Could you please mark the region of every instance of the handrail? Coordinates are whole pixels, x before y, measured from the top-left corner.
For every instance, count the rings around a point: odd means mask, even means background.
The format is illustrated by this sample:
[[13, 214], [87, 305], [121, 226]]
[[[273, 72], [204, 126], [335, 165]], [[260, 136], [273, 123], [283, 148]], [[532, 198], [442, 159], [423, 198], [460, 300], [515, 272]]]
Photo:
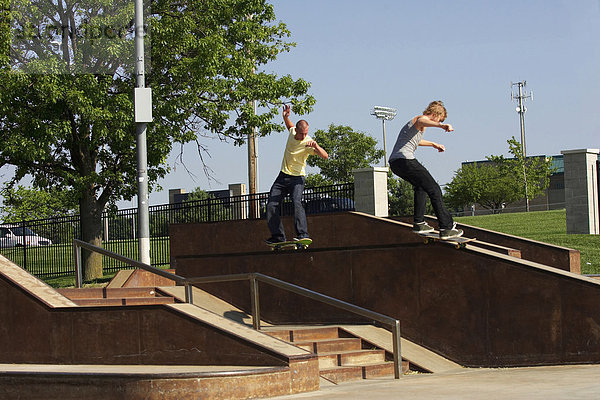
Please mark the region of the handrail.
[[81, 248], [84, 248], [90, 251], [96, 252], [135, 267], [140, 268], [176, 282], [185, 286], [185, 302], [192, 303], [192, 289], [186, 278], [175, 274], [170, 273], [147, 264], [129, 258], [105, 249], [77, 239], [73, 239], [73, 243], [75, 260], [75, 273], [76, 287], [81, 289], [82, 283], [82, 269]]
[[74, 246], [76, 270], [76, 286], [81, 289], [81, 248], [85, 248], [90, 251], [94, 251], [128, 264], [162, 276], [185, 286], [185, 302], [193, 305], [193, 285], [197, 284], [249, 280], [250, 284], [252, 323], [255, 330], [260, 330], [260, 310], [258, 281], [263, 282], [279, 288], [341, 309], [381, 323], [386, 326], [392, 334], [395, 379], [399, 379], [401, 375], [401, 347], [400, 324], [398, 320], [393, 318], [302, 287], [288, 282], [259, 273], [248, 273], [187, 278], [161, 270], [151, 266], [77, 239], [74, 239]]
[[260, 329], [260, 310], [259, 303], [258, 280], [271, 285], [338, 308], [377, 321], [387, 326], [392, 335], [395, 379], [401, 378], [401, 346], [400, 325], [398, 320], [393, 318], [346, 302], [269, 276], [259, 273], [242, 273], [244, 274], [223, 275], [193, 278], [188, 278], [188, 282], [193, 284], [245, 280], [250, 279], [251, 303], [253, 328], [257, 330]]

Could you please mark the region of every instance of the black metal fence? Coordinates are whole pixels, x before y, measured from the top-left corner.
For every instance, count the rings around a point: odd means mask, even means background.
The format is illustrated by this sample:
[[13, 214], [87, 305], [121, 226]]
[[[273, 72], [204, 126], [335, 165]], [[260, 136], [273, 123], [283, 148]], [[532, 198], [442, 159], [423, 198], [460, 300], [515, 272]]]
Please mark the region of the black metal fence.
[[[18, 223], [0, 225], [0, 253], [34, 275], [41, 277], [56, 277], [74, 274], [73, 239], [81, 239], [80, 220], [78, 214], [74, 216], [25, 221]], [[169, 224], [177, 223], [213, 222], [242, 219], [265, 218], [268, 193], [220, 198], [215, 198], [149, 207], [150, 243], [150, 254], [153, 266], [169, 266]], [[111, 213], [107, 212], [103, 217], [103, 247], [114, 252], [133, 259], [138, 259], [138, 243], [136, 239], [137, 225], [137, 209], [126, 209]], [[308, 214], [354, 210], [354, 184], [340, 184], [306, 189], [303, 194], [303, 204]], [[107, 257], [103, 257], [103, 269], [105, 273], [111, 273], [129, 266]], [[293, 215], [293, 206], [289, 198], [285, 198], [280, 211], [282, 215]]]

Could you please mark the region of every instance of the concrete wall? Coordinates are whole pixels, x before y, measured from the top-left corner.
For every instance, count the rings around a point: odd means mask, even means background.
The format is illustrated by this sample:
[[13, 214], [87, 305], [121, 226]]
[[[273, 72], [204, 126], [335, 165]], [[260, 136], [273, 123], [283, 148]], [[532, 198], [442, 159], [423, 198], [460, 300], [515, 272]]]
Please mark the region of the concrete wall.
[[[217, 329], [183, 317], [165, 307], [159, 306], [115, 307], [82, 307], [50, 309], [0, 277], [0, 318], [2, 325], [0, 332], [0, 363], [103, 364], [212, 365], [285, 365], [285, 359], [263, 353], [259, 350], [224, 334]], [[199, 353], [198, 348], [205, 349]]]
[[[269, 252], [260, 241], [265, 221], [236, 221], [228, 223], [176, 225], [171, 226], [171, 247], [172, 263], [178, 274], [191, 277], [249, 272], [260, 272], [399, 319], [401, 324], [402, 335], [463, 365], [485, 367], [600, 362], [600, 283], [568, 272], [473, 247], [459, 251], [443, 243], [425, 245], [419, 237], [410, 232], [410, 225], [355, 213], [308, 217], [314, 243], [308, 251]], [[261, 284], [261, 307], [263, 316], [275, 323], [328, 322], [355, 322], [361, 319]], [[249, 311], [248, 283], [221, 283], [201, 286], [206, 290]], [[223, 237], [229, 237], [230, 242], [219, 242]], [[291, 220], [287, 218], [284, 223], [291, 228]]]
[[560, 152], [564, 155], [564, 165], [565, 173], [564, 177], [567, 227], [567, 233], [580, 234], [600, 234], [600, 215], [598, 193], [598, 183], [597, 168], [596, 164], [600, 150], [596, 149], [583, 149], [579, 150], [569, 150]]

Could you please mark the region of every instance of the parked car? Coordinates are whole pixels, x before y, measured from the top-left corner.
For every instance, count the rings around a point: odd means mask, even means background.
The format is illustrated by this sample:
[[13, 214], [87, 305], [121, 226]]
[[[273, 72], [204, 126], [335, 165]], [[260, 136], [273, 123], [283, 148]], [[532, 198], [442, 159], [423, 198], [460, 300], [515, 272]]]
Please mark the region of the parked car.
[[[307, 214], [328, 213], [332, 212], [351, 211], [355, 211], [355, 204], [353, 200], [348, 198], [338, 198], [322, 197], [324, 198], [313, 199], [306, 201], [302, 201], [303, 206]], [[286, 198], [281, 205], [281, 215], [284, 216], [294, 215], [294, 211], [293, 204]], [[265, 217], [266, 213], [266, 200], [261, 203], [261, 218]]]
[[[293, 204], [290, 199], [286, 197], [282, 202], [280, 210], [280, 216], [289, 216], [294, 215], [294, 208]], [[266, 218], [266, 211], [267, 199], [261, 200], [260, 205], [260, 218]], [[306, 210], [306, 204], [303, 200], [302, 205]]]
[[355, 205], [353, 199], [343, 198], [337, 198], [323, 197], [325, 198], [316, 199], [307, 201], [305, 208], [307, 213], [311, 214], [320, 213], [337, 212], [344, 211], [355, 211]]
[[0, 226], [0, 247], [4, 248], [9, 247], [14, 247], [27, 245], [28, 246], [39, 246], [50, 245], [52, 244], [51, 240], [40, 236], [27, 227], [5, 224]]

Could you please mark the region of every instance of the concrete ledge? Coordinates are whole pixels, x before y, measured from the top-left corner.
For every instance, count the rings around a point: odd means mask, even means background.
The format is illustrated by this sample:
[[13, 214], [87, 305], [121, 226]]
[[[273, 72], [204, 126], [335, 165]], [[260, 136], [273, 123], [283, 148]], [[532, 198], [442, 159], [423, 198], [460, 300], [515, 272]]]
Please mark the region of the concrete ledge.
[[[317, 390], [319, 386], [318, 363], [316, 355], [189, 304], [125, 306], [80, 307], [6, 259], [0, 258], [0, 319], [3, 323], [0, 332], [0, 363], [17, 364], [105, 365], [78, 371], [64, 367], [59, 378], [56, 371], [29, 370], [0, 374], [0, 392], [3, 398], [57, 398], [63, 399], [95, 398], [110, 399], [165, 398], [182, 399], [203, 397], [218, 398], [238, 398], [261, 397]], [[240, 365], [239, 372], [214, 374], [198, 381], [199, 372], [202, 365]], [[133, 291], [148, 295], [150, 289], [117, 289], [81, 290], [108, 297]], [[151, 374], [167, 364], [177, 374], [155, 380]], [[192, 377], [185, 376], [185, 366], [190, 366]], [[127, 368], [117, 366], [129, 364]]]
[[85, 365], [12, 365], [0, 364], [0, 391], [5, 399], [37, 398], [62, 400], [69, 399], [136, 400], [140, 399], [173, 400], [182, 400], [204, 398], [223, 400], [267, 397], [297, 393], [290, 386], [290, 367], [250, 367], [228, 366], [209, 367], [177, 366], [141, 366], [119, 365], [107, 366]]
[[[469, 237], [475, 237], [480, 241], [488, 242], [511, 249], [520, 250], [521, 258], [575, 273], [581, 273], [580, 260], [580, 254], [578, 250], [562, 247], [525, 238], [494, 231], [465, 224], [456, 224], [459, 228], [464, 230], [464, 236]], [[427, 216], [427, 222], [434, 227], [438, 226], [436, 217]], [[412, 217], [393, 217], [394, 220], [406, 222], [412, 221]]]

